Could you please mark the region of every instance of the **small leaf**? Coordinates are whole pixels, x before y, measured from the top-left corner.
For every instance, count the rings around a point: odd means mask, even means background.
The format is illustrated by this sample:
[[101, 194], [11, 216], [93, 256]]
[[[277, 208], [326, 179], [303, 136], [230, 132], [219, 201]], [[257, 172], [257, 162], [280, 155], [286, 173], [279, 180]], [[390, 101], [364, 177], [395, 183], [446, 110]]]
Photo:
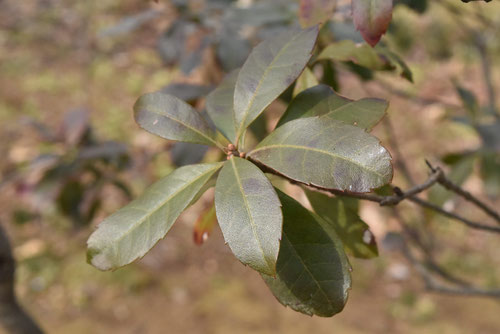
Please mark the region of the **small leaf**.
[[162, 88], [161, 92], [168, 95], [172, 95], [184, 101], [191, 102], [195, 101], [210, 92], [211, 87], [202, 85], [183, 83], [172, 83]]
[[392, 178], [392, 168], [390, 155], [377, 139], [361, 129], [327, 117], [310, 117], [291, 121], [278, 128], [265, 139], [252, 151], [247, 155], [250, 159], [262, 164], [291, 179], [306, 184], [310, 184], [327, 189], [334, 189], [358, 193], [367, 192], [390, 182]]
[[283, 206], [284, 225], [283, 230], [283, 237], [277, 263], [277, 273], [276, 278], [262, 274], [264, 280], [280, 303], [304, 314], [330, 317], [337, 313], [341, 312], [348, 298], [348, 291], [351, 287], [350, 266], [340, 241], [335, 235], [325, 232], [324, 228], [325, 222], [290, 197], [278, 190], [278, 194]]
[[353, 20], [356, 27], [360, 32], [367, 43], [368, 43], [373, 47], [378, 43], [382, 35], [386, 32], [392, 17], [393, 0], [352, 0], [352, 4]]
[[206, 99], [206, 106], [207, 112], [217, 128], [229, 141], [234, 142], [235, 140], [235, 132], [233, 104], [234, 102], [234, 92], [237, 78], [239, 73], [239, 69], [237, 69], [228, 74], [217, 88], [208, 95]]
[[183, 210], [187, 207], [209, 179], [217, 172], [222, 165], [221, 163], [210, 163], [182, 167], [176, 170], [151, 186], [139, 197], [104, 220], [90, 237], [88, 241], [88, 261], [94, 266], [101, 270], [115, 269], [128, 264], [144, 255], [167, 233]]
[[236, 126], [236, 138], [239, 139], [248, 126], [262, 113], [265, 108], [293, 83], [303, 70], [310, 58], [318, 33], [318, 27], [313, 27], [305, 30], [290, 30], [262, 42], [253, 50], [240, 71], [237, 79], [234, 96], [234, 107]]
[[481, 158], [480, 168], [481, 176], [483, 180], [483, 186], [489, 197], [496, 198], [500, 195], [500, 154], [493, 152], [484, 152]]
[[400, 75], [404, 78], [413, 83], [413, 75], [409, 67], [399, 55], [390, 50], [386, 47], [377, 47], [377, 52], [381, 55], [387, 58], [388, 61], [399, 70]]
[[210, 207], [202, 212], [199, 217], [195, 224], [193, 232], [193, 237], [195, 244], [200, 245], [204, 243], [211, 233], [217, 221], [215, 209], [215, 206], [211, 205]]
[[337, 197], [330, 197], [324, 194], [306, 189], [305, 192], [310, 203], [314, 211], [325, 220], [341, 239], [346, 251], [355, 257], [368, 259], [378, 256], [378, 249], [373, 235], [368, 226], [358, 215], [351, 202], [356, 200], [347, 198]]
[[336, 6], [336, 0], [300, 0], [299, 15], [299, 22], [303, 28], [307, 28], [319, 24], [323, 24], [328, 21], [329, 21], [332, 16]]
[[319, 83], [313, 72], [308, 68], [306, 67], [302, 73], [298, 78], [296, 82], [295, 86], [293, 90], [293, 97], [297, 96], [298, 94], [307, 89], [315, 86], [319, 84]]
[[262, 273], [274, 275], [275, 273], [281, 235], [282, 223], [281, 205], [275, 191], [270, 182], [260, 170], [254, 164], [241, 158], [233, 157], [227, 161], [221, 171], [217, 180], [215, 192], [215, 202], [217, 218], [225, 239], [234, 254], [241, 262]]
[[138, 100], [134, 106], [134, 114], [136, 122], [145, 130], [166, 139], [209, 145], [219, 145], [215, 140], [215, 134], [206, 121], [199, 113], [188, 104], [181, 100], [171, 95], [167, 95], [160, 92], [156, 92], [143, 95]]
[[352, 100], [337, 94], [332, 90], [325, 86], [321, 85], [306, 90], [300, 94], [293, 100], [276, 126], [280, 126], [285, 123], [294, 119], [318, 116], [322, 116], [341, 121], [347, 124], [354, 125], [369, 131], [382, 119], [385, 114], [389, 104], [384, 100], [372, 98], [364, 98], [357, 101]]
[[364, 43], [357, 44], [350, 40], [343, 40], [341, 41], [329, 44], [320, 54], [317, 59], [318, 60], [328, 59], [335, 61], [353, 62], [355, 64], [374, 70], [380, 70], [384, 68], [385, 64], [376, 51]]

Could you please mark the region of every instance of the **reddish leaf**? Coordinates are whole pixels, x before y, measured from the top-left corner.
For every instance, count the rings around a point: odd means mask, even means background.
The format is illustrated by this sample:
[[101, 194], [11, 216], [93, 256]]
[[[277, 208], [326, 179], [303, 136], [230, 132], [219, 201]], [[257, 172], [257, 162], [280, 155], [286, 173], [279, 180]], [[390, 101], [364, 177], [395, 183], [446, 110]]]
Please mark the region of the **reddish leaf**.
[[392, 17], [393, 0], [352, 0], [353, 21], [356, 27], [360, 32], [365, 40], [373, 47], [377, 44], [381, 37], [386, 32]]
[[300, 0], [299, 17], [299, 21], [302, 27], [305, 28], [311, 27], [318, 24], [323, 24], [330, 19], [335, 9], [336, 0]]
[[202, 245], [206, 240], [211, 233], [214, 227], [217, 222], [215, 210], [215, 206], [212, 206], [202, 212], [199, 217], [195, 224], [193, 232], [193, 236], [195, 244]]

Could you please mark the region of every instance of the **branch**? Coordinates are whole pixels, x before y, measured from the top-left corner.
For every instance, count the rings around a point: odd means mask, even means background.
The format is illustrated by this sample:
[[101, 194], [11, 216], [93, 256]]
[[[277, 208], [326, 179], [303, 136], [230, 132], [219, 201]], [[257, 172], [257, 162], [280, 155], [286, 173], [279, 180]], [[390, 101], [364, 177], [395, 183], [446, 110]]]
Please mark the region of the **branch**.
[[32, 318], [21, 308], [16, 299], [14, 291], [14, 280], [15, 262], [11, 252], [10, 245], [4, 231], [0, 224], [0, 333], [4, 329], [7, 333], [18, 334], [43, 334], [42, 330], [38, 327]]

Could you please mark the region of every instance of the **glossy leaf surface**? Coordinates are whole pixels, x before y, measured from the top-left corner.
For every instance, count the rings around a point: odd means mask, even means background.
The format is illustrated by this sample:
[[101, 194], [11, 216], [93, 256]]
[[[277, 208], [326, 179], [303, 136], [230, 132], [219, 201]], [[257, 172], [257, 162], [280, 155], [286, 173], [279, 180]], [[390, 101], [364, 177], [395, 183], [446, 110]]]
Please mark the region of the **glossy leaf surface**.
[[367, 192], [390, 182], [392, 178], [392, 171], [391, 158], [387, 150], [379, 143], [378, 139], [365, 132], [364, 130], [327, 117], [311, 117], [291, 121], [278, 128], [267, 137], [252, 151], [248, 155], [251, 159], [268, 167], [289, 178], [302, 183], [315, 185], [323, 188], [342, 190], [353, 192]]
[[284, 305], [289, 307], [296, 311], [311, 315], [330, 317], [342, 310], [348, 298], [348, 291], [351, 287], [350, 266], [346, 257], [340, 240], [333, 235], [326, 232], [323, 226], [325, 222], [290, 197], [278, 190], [278, 192], [283, 208], [284, 223], [283, 230], [283, 237], [277, 264], [277, 271], [276, 278], [262, 274], [264, 280], [278, 300]]
[[159, 92], [145, 94], [140, 97], [134, 106], [134, 114], [136, 122], [145, 130], [166, 139], [209, 145], [217, 145], [214, 132], [210, 127], [205, 119], [194, 109], [188, 104], [176, 97]]
[[90, 237], [88, 241], [88, 261], [94, 266], [102, 270], [115, 269], [130, 263], [143, 256], [167, 233], [183, 210], [188, 206], [212, 175], [217, 172], [222, 165], [221, 163], [210, 163], [181, 167], [149, 187], [142, 195], [104, 220]]
[[293, 83], [305, 67], [311, 56], [318, 32], [317, 26], [304, 30], [290, 30], [262, 42], [253, 50], [240, 71], [237, 79], [234, 97], [234, 108], [236, 124], [236, 137], [240, 138], [247, 127], [262, 113], [265, 108]]
[[217, 180], [215, 194], [216, 215], [225, 240], [234, 254], [241, 262], [262, 273], [274, 276], [276, 269], [276, 265], [281, 237], [282, 221], [281, 205], [275, 191], [270, 182], [257, 166], [244, 159], [234, 157], [225, 162]]

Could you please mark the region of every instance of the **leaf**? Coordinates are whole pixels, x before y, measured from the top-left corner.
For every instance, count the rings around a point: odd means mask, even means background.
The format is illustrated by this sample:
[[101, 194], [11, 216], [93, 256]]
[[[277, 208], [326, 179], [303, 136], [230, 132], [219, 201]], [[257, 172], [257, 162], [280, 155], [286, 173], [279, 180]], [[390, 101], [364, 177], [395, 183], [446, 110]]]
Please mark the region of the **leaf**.
[[225, 29], [221, 35], [216, 49], [217, 57], [222, 67], [225, 72], [229, 72], [234, 70], [242, 66], [251, 51], [251, 47], [249, 41], [245, 39], [240, 38], [232, 29]]
[[282, 241], [277, 263], [277, 273], [276, 278], [262, 274], [264, 280], [280, 303], [304, 314], [330, 317], [337, 313], [341, 312], [348, 298], [348, 291], [351, 287], [350, 266], [339, 239], [332, 234], [326, 233], [323, 226], [325, 222], [303, 207], [295, 200], [278, 190], [278, 194], [283, 206], [284, 225]]
[[303, 116], [310, 110], [314, 108], [324, 100], [330, 96], [334, 94], [332, 87], [322, 84], [316, 86], [309, 88], [299, 93], [290, 103], [287, 108], [287, 109], [278, 122], [276, 127], [279, 127], [287, 122], [298, 118], [305, 117], [310, 117], [308, 116]]
[[172, 163], [178, 167], [194, 164], [200, 163], [203, 159], [208, 150], [208, 147], [204, 145], [196, 144], [182, 142], [178, 142], [171, 146], [169, 151]]
[[302, 73], [298, 78], [296, 82], [295, 86], [293, 90], [293, 97], [297, 96], [298, 94], [307, 89], [315, 86], [319, 84], [319, 83], [313, 72], [308, 68], [306, 67]]
[[265, 139], [252, 151], [246, 155], [258, 163], [262, 164], [293, 180], [306, 184], [310, 184], [327, 189], [334, 189], [358, 193], [367, 192], [390, 182], [392, 178], [392, 172], [391, 157], [385, 148], [379, 144], [378, 139], [368, 134], [364, 130], [327, 117], [310, 117], [291, 121], [278, 128]]
[[393, 0], [352, 0], [352, 4], [353, 20], [356, 27], [360, 32], [364, 39], [368, 43], [373, 47], [378, 43], [382, 35], [386, 32], [392, 17]]
[[191, 102], [195, 101], [201, 97], [205, 96], [211, 89], [211, 87], [202, 85], [183, 83], [172, 83], [162, 88], [161, 92], [165, 94], [172, 95], [184, 101]]
[[341, 121], [347, 124], [354, 125], [367, 130], [371, 130], [384, 116], [388, 107], [387, 101], [374, 98], [365, 98], [355, 101], [337, 94], [332, 90], [322, 85], [306, 90], [297, 96], [291, 103], [278, 123], [278, 126], [295, 119], [318, 116], [322, 116]]
[[254, 164], [241, 158], [233, 157], [227, 161], [221, 171], [217, 180], [215, 192], [215, 202], [217, 218], [225, 240], [234, 254], [241, 262], [262, 273], [274, 275], [275, 273], [281, 235], [282, 223], [281, 205], [275, 191], [270, 182], [260, 170]]
[[306, 189], [305, 192], [310, 203], [314, 211], [322, 218], [329, 223], [329, 225], [341, 239], [345, 249], [349, 253], [358, 258], [372, 258], [378, 256], [378, 250], [374, 237], [367, 224], [358, 216], [357, 212], [353, 206], [352, 201], [357, 202], [353, 199], [338, 197], [330, 197], [324, 194]]
[[229, 141], [234, 142], [235, 140], [235, 132], [233, 104], [234, 102], [234, 93], [237, 76], [238, 78], [239, 69], [237, 69], [227, 75], [218, 87], [207, 96], [206, 101], [206, 106], [207, 112], [217, 128]]
[[193, 231], [193, 238], [196, 245], [202, 245], [206, 240], [211, 233], [217, 221], [215, 209], [215, 206], [211, 205], [210, 207], [202, 212], [195, 224]]
[[409, 81], [413, 83], [413, 75], [409, 67], [408, 66], [399, 55], [390, 50], [386, 47], [377, 47], [377, 52], [381, 55], [385, 57], [391, 64], [397, 68], [401, 76]]
[[305, 30], [291, 30], [264, 41], [254, 48], [238, 75], [234, 95], [234, 109], [236, 125], [236, 136], [237, 140], [241, 137], [246, 128], [262, 113], [265, 108], [293, 83], [303, 70], [310, 58], [318, 33], [318, 27], [313, 27]]
[[336, 61], [342, 61], [346, 62], [350, 61], [358, 65], [368, 68], [368, 69], [379, 70], [383, 69], [386, 65], [374, 49], [370, 48], [367, 44], [362, 43], [358, 44], [350, 40], [344, 40], [329, 44], [319, 55], [317, 60], [322, 60], [326, 59]]
[[167, 95], [160, 92], [146, 94], [140, 97], [134, 105], [134, 114], [136, 122], [145, 130], [166, 139], [209, 145], [220, 146], [215, 140], [215, 134], [208, 124], [197, 111], [188, 104], [181, 100], [171, 95]]
[[300, 0], [299, 15], [299, 23], [303, 28], [307, 28], [319, 24], [321, 25], [330, 20], [332, 16], [336, 6], [336, 0]]
[[145, 255], [158, 241], [164, 237], [183, 210], [187, 207], [213, 174], [217, 172], [222, 165], [221, 163], [210, 163], [182, 167], [176, 170], [151, 186], [139, 197], [104, 220], [90, 237], [87, 243], [88, 247], [87, 257], [89, 263], [101, 270], [117, 269]]

